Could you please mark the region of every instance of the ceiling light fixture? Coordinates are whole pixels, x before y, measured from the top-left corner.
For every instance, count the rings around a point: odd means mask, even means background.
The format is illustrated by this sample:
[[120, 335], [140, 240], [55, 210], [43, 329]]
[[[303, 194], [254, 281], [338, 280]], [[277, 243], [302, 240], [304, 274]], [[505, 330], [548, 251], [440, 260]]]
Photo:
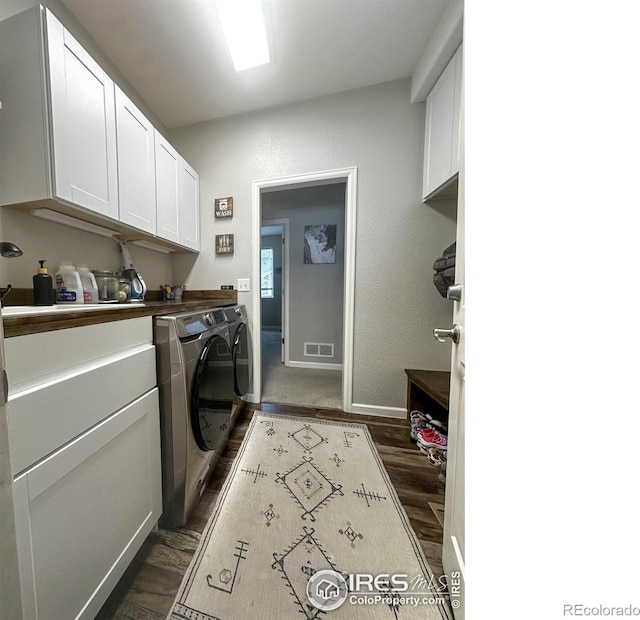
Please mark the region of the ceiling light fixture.
[[261, 0], [215, 0], [216, 9], [220, 18], [236, 72], [257, 66], [269, 63], [270, 59]]

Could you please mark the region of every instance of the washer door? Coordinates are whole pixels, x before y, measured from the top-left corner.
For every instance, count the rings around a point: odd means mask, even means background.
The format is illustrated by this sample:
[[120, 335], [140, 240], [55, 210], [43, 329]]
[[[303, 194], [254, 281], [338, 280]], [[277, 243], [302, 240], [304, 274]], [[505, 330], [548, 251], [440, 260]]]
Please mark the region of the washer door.
[[243, 322], [238, 325], [236, 330], [232, 345], [232, 351], [234, 382], [234, 391], [237, 396], [243, 396], [248, 393], [251, 385], [252, 371], [251, 361], [252, 363], [251, 340], [249, 329], [247, 324]]
[[206, 342], [200, 354], [193, 379], [190, 408], [190, 413], [192, 428], [195, 440], [200, 449], [207, 451], [216, 450], [225, 439], [229, 425], [233, 402], [232, 357], [226, 340], [220, 335], [213, 335]]

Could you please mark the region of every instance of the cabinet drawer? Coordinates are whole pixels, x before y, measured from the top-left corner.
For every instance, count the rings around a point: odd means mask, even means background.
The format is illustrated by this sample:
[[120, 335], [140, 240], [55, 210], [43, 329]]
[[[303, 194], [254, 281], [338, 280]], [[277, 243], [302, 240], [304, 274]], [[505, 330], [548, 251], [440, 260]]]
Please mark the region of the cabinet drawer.
[[12, 467], [14, 476], [81, 434], [156, 385], [155, 348], [152, 344], [142, 346], [83, 365], [60, 377], [27, 390], [10, 393], [8, 405], [9, 433], [9, 443], [12, 456]]
[[37, 620], [69, 618], [94, 618], [102, 605], [161, 514], [161, 474], [158, 403], [157, 388], [138, 399], [16, 479], [14, 486], [17, 534], [25, 616]]
[[153, 326], [151, 317], [141, 317], [132, 319], [14, 337], [5, 340], [6, 367], [10, 393], [22, 391], [50, 381], [65, 372], [88, 362], [95, 361], [110, 355], [118, 354], [123, 351], [153, 342]]

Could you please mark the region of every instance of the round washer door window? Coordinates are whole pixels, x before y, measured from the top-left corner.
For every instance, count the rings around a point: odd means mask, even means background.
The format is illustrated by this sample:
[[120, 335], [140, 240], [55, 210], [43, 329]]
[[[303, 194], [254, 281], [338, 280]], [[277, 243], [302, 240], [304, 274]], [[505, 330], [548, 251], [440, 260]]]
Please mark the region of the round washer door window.
[[223, 442], [229, 425], [233, 402], [233, 365], [231, 353], [226, 340], [219, 335], [213, 335], [206, 343], [200, 355], [194, 376], [191, 403], [190, 417], [195, 440], [200, 449], [209, 451], [214, 450]]

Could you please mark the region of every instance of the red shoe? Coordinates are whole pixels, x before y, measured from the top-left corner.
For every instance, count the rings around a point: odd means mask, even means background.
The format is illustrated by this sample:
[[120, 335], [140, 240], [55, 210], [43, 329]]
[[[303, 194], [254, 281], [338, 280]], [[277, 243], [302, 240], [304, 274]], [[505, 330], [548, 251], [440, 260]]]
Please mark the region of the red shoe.
[[419, 431], [417, 441], [418, 446], [426, 450], [430, 447], [434, 447], [444, 451], [447, 450], [447, 438], [436, 430], [432, 428], [426, 428]]

